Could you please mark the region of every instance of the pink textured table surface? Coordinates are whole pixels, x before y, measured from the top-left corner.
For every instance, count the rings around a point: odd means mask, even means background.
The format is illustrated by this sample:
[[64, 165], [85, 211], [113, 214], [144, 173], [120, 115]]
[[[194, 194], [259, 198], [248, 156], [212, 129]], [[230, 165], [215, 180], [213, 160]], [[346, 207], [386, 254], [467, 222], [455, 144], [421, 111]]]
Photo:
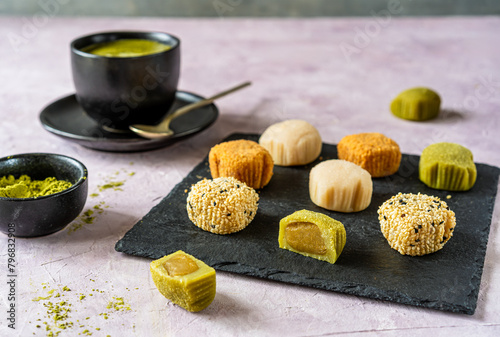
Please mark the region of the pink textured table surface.
[[[492, 336], [500, 334], [500, 265], [499, 200], [496, 202], [477, 308], [473, 316], [459, 315], [273, 282], [220, 272], [217, 276], [217, 295], [211, 306], [199, 314], [193, 314], [171, 304], [160, 295], [150, 278], [149, 261], [114, 252], [114, 243], [155, 205], [207, 154], [210, 147], [233, 132], [261, 132], [272, 123], [291, 118], [306, 119], [318, 128], [325, 142], [335, 144], [344, 136], [353, 133], [379, 131], [396, 140], [404, 153], [420, 154], [424, 147], [438, 141], [457, 142], [471, 149], [477, 162], [500, 166], [499, 110], [500, 104], [500, 18], [429, 18], [297, 19], [289, 20], [265, 19], [50, 18], [38, 15], [31, 17], [0, 17], [0, 157], [25, 152], [55, 152], [75, 157], [85, 163], [89, 171], [89, 197], [83, 214], [61, 232], [46, 237], [16, 240], [15, 302], [9, 299], [10, 288], [7, 267], [7, 237], [1, 234], [0, 273], [0, 336], [28, 336], [60, 332], [60, 336], [88, 335], [101, 336], [295, 336], [362, 335], [397, 336], [408, 333], [418, 336], [477, 335]], [[219, 100], [220, 117], [212, 127], [185, 141], [164, 149], [132, 154], [97, 152], [63, 140], [45, 131], [38, 120], [39, 111], [52, 100], [73, 93], [68, 44], [74, 37], [101, 30], [159, 30], [173, 33], [182, 39], [182, 73], [179, 89], [209, 95], [245, 80], [252, 80], [253, 86], [241, 93]], [[388, 107], [391, 99], [401, 91], [412, 86], [428, 86], [441, 93], [444, 111], [438, 119], [423, 123], [408, 122], [391, 116]], [[66, 329], [56, 326], [50, 303], [63, 314], [58, 323], [66, 323]], [[9, 328], [8, 310], [15, 303], [15, 330]], [[124, 183], [116, 188], [104, 188], [110, 182]]]

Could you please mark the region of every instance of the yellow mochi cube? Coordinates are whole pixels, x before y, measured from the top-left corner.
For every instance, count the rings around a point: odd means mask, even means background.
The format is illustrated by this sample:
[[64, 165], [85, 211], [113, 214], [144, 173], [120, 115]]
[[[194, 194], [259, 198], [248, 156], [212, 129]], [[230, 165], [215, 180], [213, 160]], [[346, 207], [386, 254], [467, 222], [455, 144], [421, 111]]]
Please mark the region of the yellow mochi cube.
[[216, 292], [216, 273], [214, 269], [203, 262], [188, 254], [180, 250], [176, 252], [151, 262], [150, 269], [153, 281], [161, 294], [174, 303], [189, 311], [194, 312], [200, 311], [206, 308], [214, 299]]

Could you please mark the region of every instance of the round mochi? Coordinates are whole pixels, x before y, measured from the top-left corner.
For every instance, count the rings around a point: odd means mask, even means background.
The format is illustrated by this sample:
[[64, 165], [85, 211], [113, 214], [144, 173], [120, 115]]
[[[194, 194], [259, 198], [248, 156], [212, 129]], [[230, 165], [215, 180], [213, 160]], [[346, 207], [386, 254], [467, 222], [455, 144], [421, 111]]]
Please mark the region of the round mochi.
[[393, 100], [390, 107], [393, 114], [398, 117], [403, 119], [417, 121], [422, 121], [432, 119], [438, 116], [440, 109], [441, 100], [439, 95], [434, 91], [428, 88], [422, 87], [418, 87], [409, 89], [402, 92]]
[[341, 139], [337, 146], [338, 154], [339, 159], [350, 161], [360, 166], [369, 172], [372, 177], [383, 177], [396, 173], [400, 165], [402, 155], [398, 144], [393, 140], [380, 133], [359, 133], [361, 134], [348, 135]]
[[254, 189], [232, 177], [225, 177], [211, 180], [205, 179], [192, 186], [187, 198], [187, 211], [189, 219], [198, 227], [204, 230], [217, 234], [228, 234], [240, 231], [246, 227], [254, 218], [258, 208], [259, 197]]
[[317, 129], [309, 123], [303, 120], [287, 120], [282, 122], [274, 124], [268, 127], [261, 136], [259, 140], [259, 144], [269, 151], [273, 159], [275, 165], [284, 166], [288, 166], [305, 165], [314, 161], [320, 155], [322, 147], [322, 139]]
[[455, 213], [449, 209], [448, 205], [443, 201], [436, 197], [423, 194], [405, 194], [399, 193], [383, 203], [378, 210], [381, 231], [391, 247], [403, 255], [419, 256], [432, 253], [442, 249], [445, 244], [452, 237], [456, 222]]
[[420, 158], [419, 165], [419, 177], [421, 181], [431, 188], [452, 191], [466, 191], [474, 186], [477, 176], [477, 172], [476, 167], [473, 161], [473, 156], [471, 151], [464, 147], [458, 144], [442, 142], [433, 144], [424, 149]]
[[260, 189], [267, 185], [272, 177], [274, 164], [271, 156], [268, 151], [256, 142], [248, 140], [235, 140], [218, 144], [211, 149], [209, 155], [209, 165], [212, 178], [227, 177], [232, 177], [245, 183], [249, 186], [255, 189]]
[[334, 159], [322, 162], [317, 165], [310, 171], [309, 190], [311, 200], [317, 205], [329, 210], [348, 213], [361, 211], [367, 208], [371, 201], [373, 186], [371, 176], [368, 171], [351, 162], [343, 160]]

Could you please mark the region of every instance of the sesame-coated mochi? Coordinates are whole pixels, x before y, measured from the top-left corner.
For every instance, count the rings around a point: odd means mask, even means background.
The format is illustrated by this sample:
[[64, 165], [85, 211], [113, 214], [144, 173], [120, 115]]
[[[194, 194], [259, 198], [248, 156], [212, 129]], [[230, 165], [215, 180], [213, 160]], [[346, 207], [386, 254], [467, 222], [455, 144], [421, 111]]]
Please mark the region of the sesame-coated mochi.
[[357, 165], [351, 162], [343, 160], [332, 159], [320, 163], [311, 169], [309, 180], [309, 192], [312, 202], [321, 207], [329, 210], [348, 213], [361, 211], [367, 208], [371, 202], [373, 187], [372, 179], [369, 172]]
[[444, 244], [452, 237], [456, 222], [455, 213], [449, 209], [448, 204], [436, 197], [423, 194], [399, 193], [383, 203], [378, 210], [381, 231], [391, 247], [403, 255], [419, 256], [435, 252], [443, 248]]
[[211, 180], [207, 179], [202, 180], [192, 186], [187, 198], [187, 211], [189, 219], [198, 227], [204, 230], [217, 234], [230, 234], [244, 229], [254, 218], [258, 208], [259, 197], [255, 190], [244, 183], [232, 177], [224, 177]]

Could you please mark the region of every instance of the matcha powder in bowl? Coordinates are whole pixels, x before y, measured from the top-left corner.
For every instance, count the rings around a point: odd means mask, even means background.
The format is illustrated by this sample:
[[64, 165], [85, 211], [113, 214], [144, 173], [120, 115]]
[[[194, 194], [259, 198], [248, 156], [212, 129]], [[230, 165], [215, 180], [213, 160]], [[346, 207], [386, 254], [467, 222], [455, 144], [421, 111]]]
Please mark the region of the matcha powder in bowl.
[[17, 179], [12, 175], [7, 176], [0, 177], [0, 197], [15, 198], [37, 198], [37, 197], [49, 195], [61, 192], [71, 187], [73, 185], [69, 182], [64, 180], [58, 180], [54, 177], [49, 177], [43, 180], [33, 180], [27, 175], [22, 175]]

